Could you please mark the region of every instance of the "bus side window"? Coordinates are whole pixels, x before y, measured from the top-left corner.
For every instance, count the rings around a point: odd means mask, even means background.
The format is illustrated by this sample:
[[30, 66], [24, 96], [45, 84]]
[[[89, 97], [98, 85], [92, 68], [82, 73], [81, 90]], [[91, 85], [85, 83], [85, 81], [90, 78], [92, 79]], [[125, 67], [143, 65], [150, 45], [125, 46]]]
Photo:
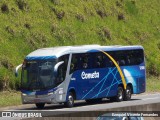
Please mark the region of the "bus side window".
[[78, 70], [78, 58], [76, 54], [73, 54], [72, 57], [70, 68], [70, 73], [72, 73], [77, 70]]
[[125, 64], [125, 60], [121, 59], [120, 62], [120, 66], [124, 66]]
[[139, 50], [141, 49], [137, 50], [130, 50], [126, 51], [127, 55], [126, 56], [126, 65], [129, 65], [127, 66], [132, 65], [138, 65], [144, 61], [143, 50]]
[[97, 58], [96, 63], [96, 68], [100, 68], [101, 67], [102, 59], [101, 55], [99, 54], [97, 54], [96, 58], [97, 56], [96, 60]]
[[68, 62], [69, 56], [68, 54], [66, 55], [64, 55], [60, 57], [58, 61], [61, 62], [59, 61], [64, 61], [64, 63], [63, 64], [59, 66], [58, 71], [57, 82], [59, 83], [63, 81], [64, 81], [66, 74]]
[[144, 60], [143, 50], [136, 50], [134, 56], [135, 54], [136, 62], [135, 64], [137, 65], [141, 64]]
[[92, 56], [93, 61], [93, 65], [91, 65], [95, 68], [104, 68], [106, 63], [105, 64], [106, 60], [105, 62], [106, 57], [105, 57], [104, 53], [98, 52], [96, 53], [94, 53], [92, 54], [93, 58]]
[[89, 59], [89, 55], [87, 54], [82, 54], [81, 59], [81, 63], [83, 64], [81, 64], [83, 69], [85, 69], [89, 68], [89, 63], [88, 65]]
[[130, 65], [131, 61], [130, 62], [130, 58], [127, 54], [126, 60], [126, 64], [127, 66]]
[[[107, 62], [106, 67], [115, 67], [115, 66], [112, 60], [107, 56], [106, 60]], [[107, 53], [115, 60], [114, 52], [112, 51], [108, 52]]]
[[58, 70], [57, 83], [61, 83], [63, 80], [64, 82], [65, 76], [63, 69], [64, 68], [61, 64], [61, 66], [59, 66]]
[[[113, 63], [107, 55], [103, 54], [103, 62], [102, 60], [103, 67], [112, 67], [113, 65]], [[106, 53], [111, 54], [109, 52]]]

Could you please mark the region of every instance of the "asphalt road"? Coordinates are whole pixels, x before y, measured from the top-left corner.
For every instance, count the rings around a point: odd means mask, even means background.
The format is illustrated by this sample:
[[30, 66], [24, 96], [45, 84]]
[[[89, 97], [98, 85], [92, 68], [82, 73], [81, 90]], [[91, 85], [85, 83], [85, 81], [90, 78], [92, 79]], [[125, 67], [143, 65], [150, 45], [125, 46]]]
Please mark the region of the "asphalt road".
[[[109, 101], [111, 100], [104, 99], [101, 103], [95, 104], [88, 104], [84, 101], [76, 101], [75, 106], [72, 108], [65, 108], [62, 103], [62, 105], [56, 104], [52, 104], [46, 105], [44, 109], [42, 110], [53, 111], [93, 111], [101, 109], [101, 110], [106, 109], [116, 108], [128, 106], [140, 105], [147, 104], [156, 103], [160, 103], [160, 93], [148, 94], [147, 92], [146, 94], [134, 95], [133, 95], [131, 100], [130, 101], [114, 102]], [[24, 105], [14, 106], [10, 107], [0, 108], [0, 111], [7, 110], [36, 110], [40, 110], [36, 108], [34, 104], [26, 104], [28, 105]]]

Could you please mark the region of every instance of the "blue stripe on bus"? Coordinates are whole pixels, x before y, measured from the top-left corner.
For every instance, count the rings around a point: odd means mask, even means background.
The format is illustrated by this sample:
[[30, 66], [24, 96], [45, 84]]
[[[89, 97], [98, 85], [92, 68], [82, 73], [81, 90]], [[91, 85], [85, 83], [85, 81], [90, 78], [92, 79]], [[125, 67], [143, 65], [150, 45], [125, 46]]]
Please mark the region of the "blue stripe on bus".
[[113, 69], [109, 71], [107, 75], [96, 84], [89, 92], [85, 94], [82, 98], [83, 99], [91, 92], [103, 81], [107, 79], [109, 74], [115, 70], [115, 68], [113, 68]]

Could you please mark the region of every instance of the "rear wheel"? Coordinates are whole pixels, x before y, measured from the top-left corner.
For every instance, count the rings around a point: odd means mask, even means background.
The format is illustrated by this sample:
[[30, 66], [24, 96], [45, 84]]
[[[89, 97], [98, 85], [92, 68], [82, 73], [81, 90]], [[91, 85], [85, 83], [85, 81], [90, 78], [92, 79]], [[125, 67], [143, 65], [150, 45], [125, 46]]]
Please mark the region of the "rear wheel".
[[74, 97], [72, 92], [69, 92], [69, 95], [67, 97], [67, 102], [65, 102], [65, 106], [66, 106], [70, 108], [74, 106]]
[[131, 87], [129, 86], [128, 85], [124, 93], [124, 100], [126, 101], [131, 99], [132, 91]]
[[122, 87], [120, 86], [119, 85], [118, 90], [116, 98], [116, 101], [119, 102], [123, 101], [124, 97], [124, 91]]
[[36, 103], [36, 107], [39, 109], [43, 109], [45, 105], [45, 103]]

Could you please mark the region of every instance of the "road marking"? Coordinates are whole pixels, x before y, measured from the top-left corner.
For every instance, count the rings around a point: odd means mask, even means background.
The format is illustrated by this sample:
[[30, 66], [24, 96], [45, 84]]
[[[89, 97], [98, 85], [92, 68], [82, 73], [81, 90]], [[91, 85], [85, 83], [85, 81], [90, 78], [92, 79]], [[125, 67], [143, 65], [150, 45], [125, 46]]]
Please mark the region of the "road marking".
[[160, 97], [153, 97], [155, 98], [151, 98], [141, 99], [145, 101], [155, 99], [160, 99]]
[[160, 93], [156, 92], [158, 93], [147, 93], [139, 94], [135, 94], [135, 96], [142, 96], [155, 95], [160, 95]]
[[160, 93], [155, 93], [153, 94], [141, 94], [143, 95], [137, 94], [133, 94], [133, 97], [142, 97], [146, 96], [151, 97], [152, 96], [159, 95], [160, 97]]

